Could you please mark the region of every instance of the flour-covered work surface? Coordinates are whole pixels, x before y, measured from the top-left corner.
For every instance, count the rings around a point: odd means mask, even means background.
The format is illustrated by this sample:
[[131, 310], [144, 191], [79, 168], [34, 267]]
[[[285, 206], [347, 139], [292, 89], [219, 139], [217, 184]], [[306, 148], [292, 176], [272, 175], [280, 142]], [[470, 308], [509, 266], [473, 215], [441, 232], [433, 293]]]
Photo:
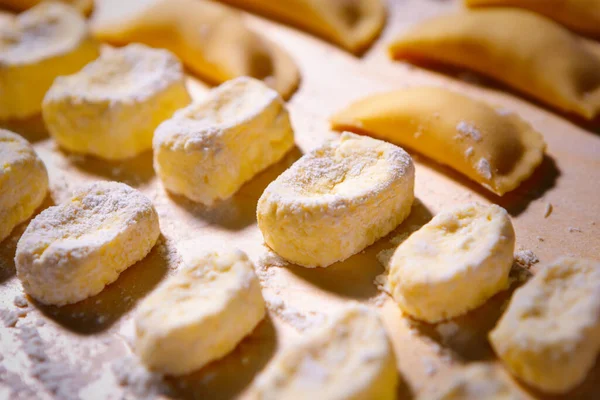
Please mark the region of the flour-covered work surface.
[[[63, 125], [76, 119], [84, 136], [114, 134], [113, 123], [123, 117], [140, 141], [93, 149], [59, 144], [57, 133], [49, 134], [40, 114], [19, 121], [2, 116], [0, 127], [21, 135], [29, 144], [6, 132], [0, 148], [14, 160], [0, 165], [0, 219], [9, 210], [0, 226], [11, 233], [0, 244], [0, 398], [23, 399], [441, 399], [595, 399], [600, 391], [600, 368], [597, 357], [600, 300], [598, 288], [600, 241], [600, 122], [571, 116], [466, 70], [389, 59], [388, 46], [422, 21], [461, 11], [463, 1], [389, 0], [384, 30], [361, 58], [301, 30], [243, 12], [221, 22], [244, 20], [249, 39], [268, 38], [242, 53], [267, 56], [234, 60], [245, 71], [272, 59], [262, 48], [274, 49], [299, 70], [300, 86], [287, 102], [269, 86], [282, 93], [283, 70], [273, 69], [275, 80], [254, 69], [256, 80], [242, 78], [215, 89], [192, 75], [195, 69], [188, 58], [193, 49], [174, 51], [179, 61], [159, 51], [155, 62], [116, 62], [110, 75], [88, 73], [126, 50], [102, 49], [102, 56], [80, 73], [77, 90], [57, 90], [60, 102], [48, 96], [45, 116], [64, 135]], [[220, 54], [223, 66], [235, 59], [211, 46], [224, 33], [208, 29], [185, 33], [203, 36], [202, 54]], [[411, 87], [445, 89], [405, 108], [395, 95]], [[374, 137], [337, 132], [331, 126], [333, 116], [372, 97], [388, 109], [353, 108], [338, 128]], [[179, 113], [147, 114], [149, 106], [163, 99]], [[164, 7], [163, 21], [196, 20]], [[4, 27], [16, 23], [0, 13], [0, 53], [6, 41]], [[28, 209], [14, 217], [15, 199], [29, 196]], [[516, 149], [508, 162], [494, 143], [508, 143]], [[145, 127], [162, 125], [151, 147]], [[90, 60], [99, 56], [101, 44], [90, 39]], [[137, 86], [149, 88], [147, 97], [130, 96]], [[139, 26], [159, 28], [147, 14]], [[265, 134], [243, 138], [244, 130], [263, 130]], [[431, 97], [445, 108], [429, 111]], [[42, 110], [41, 95], [28, 109]], [[206, 77], [219, 68], [202, 64]], [[147, 44], [161, 43], [161, 36], [153, 33]], [[474, 105], [461, 114], [461, 102]], [[510, 135], [497, 141], [496, 130]], [[75, 113], [77, 118], [66, 117], [63, 108]], [[46, 60], [32, 66], [42, 72]], [[400, 125], [413, 134], [393, 130]], [[174, 65], [169, 76], [162, 66]], [[17, 108], [19, 102], [0, 101]]]

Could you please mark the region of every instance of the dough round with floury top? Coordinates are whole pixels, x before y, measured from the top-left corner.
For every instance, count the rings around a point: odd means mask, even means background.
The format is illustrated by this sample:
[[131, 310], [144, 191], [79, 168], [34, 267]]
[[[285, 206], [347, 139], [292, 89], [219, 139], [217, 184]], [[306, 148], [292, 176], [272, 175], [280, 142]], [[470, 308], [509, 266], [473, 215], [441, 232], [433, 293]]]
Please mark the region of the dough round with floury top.
[[48, 174], [43, 163], [27, 140], [16, 134], [0, 128], [0, 243], [9, 235], [14, 227], [29, 218], [42, 203], [48, 191]]
[[4, 18], [0, 26], [0, 119], [21, 119], [37, 114], [41, 111], [42, 101], [45, 94], [57, 76], [71, 74], [81, 69], [84, 65], [98, 57], [99, 52], [97, 43], [91, 36], [88, 30], [85, 18], [75, 9], [65, 4], [56, 2], [44, 2], [18, 15]]
[[176, 113], [174, 117], [161, 124], [155, 132], [153, 144], [155, 169], [165, 188], [174, 193], [183, 195], [192, 200], [209, 206], [218, 200], [229, 198], [246, 182], [258, 173], [281, 159], [294, 145], [294, 137], [287, 109], [279, 94], [259, 80], [247, 77], [241, 77], [229, 81], [212, 90], [205, 101], [195, 103]]
[[229, 251], [211, 252], [191, 261], [189, 265], [167, 280], [141, 303], [135, 318], [136, 336], [134, 349], [146, 366], [153, 370], [170, 375], [182, 375], [198, 369], [211, 362], [224, 356], [234, 349], [241, 340], [252, 331], [265, 316], [265, 305], [261, 292], [261, 287], [252, 264], [242, 251]]
[[75, 192], [72, 198], [64, 203], [46, 209], [33, 219], [18, 242], [15, 259], [17, 275], [23, 285], [25, 292], [44, 304], [63, 305], [77, 302], [97, 294], [107, 285], [115, 281], [121, 272], [146, 256], [155, 244], [160, 234], [158, 216], [150, 200], [137, 190], [119, 182], [97, 182]]
[[76, 74], [57, 78], [45, 97], [43, 104], [43, 117], [50, 133], [60, 146], [70, 151], [88, 154], [110, 160], [130, 158], [151, 149], [154, 131], [161, 122], [171, 117], [175, 111], [192, 101], [185, 86], [183, 68], [178, 59], [167, 50], [155, 49], [139, 44], [133, 44], [119, 49], [107, 48], [98, 59], [87, 65]]
[[389, 287], [391, 294], [402, 310], [414, 318], [432, 323], [461, 315], [481, 305], [496, 293], [507, 288], [509, 275], [513, 262], [515, 235], [511, 221], [506, 210], [496, 205], [486, 206], [474, 203], [462, 206], [440, 213], [401, 244], [395, 251], [390, 262]]
[[282, 257], [293, 263], [307, 267], [325, 267], [345, 259], [362, 250], [390, 232], [409, 215], [414, 198], [414, 167], [411, 157], [401, 148], [383, 141], [344, 132], [339, 140], [332, 141], [305, 155], [268, 186], [259, 200], [257, 210], [258, 223], [266, 244]]
[[351, 306], [333, 315], [329, 324], [315, 330], [295, 344], [281, 350], [261, 375], [257, 379], [248, 397], [253, 400], [306, 399], [357, 400], [369, 399], [386, 400], [395, 399], [398, 380], [395, 355], [382, 322], [376, 312], [364, 306]]

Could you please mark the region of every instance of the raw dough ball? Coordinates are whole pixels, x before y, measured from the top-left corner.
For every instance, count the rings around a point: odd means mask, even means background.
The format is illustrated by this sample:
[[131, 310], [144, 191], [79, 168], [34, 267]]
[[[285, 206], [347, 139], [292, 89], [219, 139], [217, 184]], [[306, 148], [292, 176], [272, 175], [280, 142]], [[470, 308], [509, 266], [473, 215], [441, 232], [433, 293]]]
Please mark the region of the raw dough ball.
[[343, 260], [362, 250], [390, 232], [409, 215], [414, 198], [414, 166], [411, 158], [403, 149], [385, 142], [344, 132], [339, 140], [333, 141], [305, 155], [266, 188], [258, 203], [257, 213], [258, 223], [267, 245], [287, 260], [305, 267], [326, 267], [335, 262]]
[[397, 248], [390, 262], [389, 283], [393, 297], [403, 311], [415, 318], [429, 322], [436, 322], [463, 314], [481, 305], [496, 293], [507, 288], [509, 273], [512, 266], [515, 240], [514, 230], [506, 210], [496, 205], [486, 206], [478, 204], [469, 204], [436, 215], [430, 222], [414, 233]]
[[27, 140], [16, 134], [6, 130], [0, 129], [0, 243], [11, 233], [15, 226], [28, 219], [42, 203], [48, 190], [48, 176], [45, 166]]
[[97, 60], [89, 64], [76, 74], [57, 78], [44, 99], [43, 106], [43, 117], [50, 133], [62, 147], [71, 151], [90, 154], [107, 159], [122, 159], [134, 156], [151, 148], [154, 131], [161, 122], [172, 116], [175, 111], [189, 104], [191, 99], [185, 87], [183, 69], [178, 59], [167, 50], [153, 49], [137, 43], [118, 49], [106, 49]]
[[389, 342], [384, 326], [375, 312], [363, 306], [354, 306], [340, 312], [334, 317], [332, 322], [301, 339], [300, 342], [284, 349], [275, 357], [262, 375], [258, 377], [255, 387], [250, 390], [250, 398], [258, 400], [302, 399], [355, 400], [369, 399], [386, 400], [395, 399], [398, 376], [393, 348]]
[[210, 205], [216, 200], [229, 198], [246, 182], [259, 172], [280, 160], [294, 145], [293, 133], [285, 104], [277, 92], [257, 80], [245, 76], [227, 82], [212, 91], [204, 102], [193, 104], [177, 113], [173, 118], [160, 125], [156, 132], [153, 145], [155, 170], [166, 188], [171, 192], [183, 195], [194, 201]]
[[146, 365], [153, 370], [172, 375], [186, 374], [224, 356], [234, 349], [241, 340], [252, 331], [265, 315], [265, 306], [259, 282], [252, 265], [245, 254], [239, 251], [211, 253], [193, 262], [167, 281], [143, 301], [135, 317], [136, 332], [135, 351]]
[[580, 384], [592, 368], [600, 351], [600, 262], [571, 258], [562, 258], [542, 269], [527, 283], [515, 292], [507, 309], [494, 329], [489, 336], [491, 344], [499, 357], [513, 374], [530, 385], [548, 393], [565, 393]]
[[0, 25], [0, 119], [24, 118], [40, 113], [43, 97], [57, 76], [71, 74], [81, 69], [86, 64], [99, 56], [98, 44], [91, 38], [84, 18], [78, 11], [62, 3], [47, 2], [40, 4]]
[[63, 305], [77, 302], [97, 294], [107, 285], [115, 281], [121, 272], [146, 256], [155, 244], [160, 234], [157, 214], [148, 198], [138, 191], [124, 184], [115, 182], [97, 182], [75, 192], [73, 197], [65, 203], [46, 209], [33, 219], [18, 243], [15, 258], [17, 275], [27, 293], [44, 304]]

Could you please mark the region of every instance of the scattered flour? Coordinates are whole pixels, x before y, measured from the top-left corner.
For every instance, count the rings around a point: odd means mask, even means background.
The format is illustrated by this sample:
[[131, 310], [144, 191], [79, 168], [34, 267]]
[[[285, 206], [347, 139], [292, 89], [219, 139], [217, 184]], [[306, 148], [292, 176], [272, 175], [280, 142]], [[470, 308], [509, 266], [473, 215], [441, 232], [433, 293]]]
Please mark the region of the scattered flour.
[[441, 323], [436, 326], [436, 330], [441, 337], [443, 342], [447, 341], [456, 335], [460, 331], [460, 327], [456, 323], [449, 321], [450, 322]]
[[476, 168], [479, 173], [483, 178], [488, 179], [488, 180], [492, 178], [491, 165], [490, 167], [489, 161], [485, 158], [481, 158], [478, 162]]
[[457, 124], [456, 129], [460, 134], [464, 135], [469, 136], [477, 142], [481, 141], [481, 132], [472, 124], [468, 123], [464, 121], [462, 121]]
[[575, 227], [568, 227], [568, 232], [572, 233], [575, 232], [581, 233], [583, 231], [579, 228]]
[[312, 311], [306, 313], [302, 313], [294, 307], [290, 306], [284, 302], [284, 300], [278, 296], [272, 295], [267, 292], [263, 294], [267, 307], [271, 312], [292, 326], [297, 330], [301, 332], [306, 330], [323, 324], [327, 320], [326, 315]]
[[28, 303], [26, 299], [23, 295], [18, 295], [17, 297], [16, 295], [13, 301], [14, 305], [20, 308], [24, 308], [28, 307]]
[[465, 154], [464, 152], [466, 158], [468, 158], [472, 155], [474, 151], [473, 147], [469, 147], [465, 150]]
[[16, 313], [10, 310], [6, 309], [0, 309], [0, 318], [6, 327], [15, 327], [17, 323], [19, 317]]
[[421, 360], [423, 364], [425, 373], [427, 376], [431, 376], [435, 374], [437, 372], [437, 368], [432, 359], [428, 357], [423, 357]]
[[112, 370], [118, 384], [125, 390], [135, 398], [153, 399], [166, 392], [166, 388], [162, 381], [162, 377], [158, 374], [150, 372], [146, 369], [132, 356], [126, 356], [112, 363]]
[[526, 268], [530, 268], [533, 265], [539, 262], [539, 258], [530, 250], [521, 250], [514, 254], [515, 261], [521, 266]]

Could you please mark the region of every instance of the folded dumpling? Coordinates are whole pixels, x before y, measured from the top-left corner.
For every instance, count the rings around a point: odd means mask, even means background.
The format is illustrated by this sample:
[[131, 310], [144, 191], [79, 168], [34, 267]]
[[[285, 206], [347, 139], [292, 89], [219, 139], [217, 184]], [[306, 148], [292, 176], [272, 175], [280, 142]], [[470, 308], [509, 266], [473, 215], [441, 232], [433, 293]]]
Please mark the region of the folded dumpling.
[[533, 11], [551, 18], [577, 32], [591, 36], [600, 37], [600, 0], [464, 0], [469, 7], [486, 6], [519, 7]]
[[322, 37], [352, 52], [359, 52], [370, 45], [380, 32], [385, 22], [385, 8], [381, 0], [280, 0], [220, 0], [220, 1], [248, 9], [297, 26]]
[[458, 171], [500, 196], [516, 188], [523, 181], [528, 178], [542, 161], [546, 145], [542, 136], [516, 114], [502, 109], [495, 109], [484, 103], [442, 88], [426, 87], [416, 87], [393, 92], [377, 94], [361, 99], [333, 116], [331, 122], [333, 128], [341, 131], [346, 130], [365, 134], [408, 147]]
[[492, 77], [561, 110], [578, 114], [590, 120], [600, 113], [600, 59], [582, 39], [556, 23], [530, 12], [516, 9], [488, 9], [466, 12], [434, 18], [418, 25], [390, 45], [389, 51], [392, 57], [398, 59], [434, 61], [464, 67]]
[[249, 76], [263, 81], [276, 90], [284, 97], [289, 97], [298, 85], [299, 75], [296, 65], [286, 53], [273, 43], [257, 34], [246, 26], [240, 13], [225, 6], [205, 0], [98, 0], [92, 19], [92, 31], [100, 40], [119, 45], [134, 42], [139, 42], [154, 47], [166, 48], [178, 56], [190, 70], [212, 83], [220, 83], [239, 76]]

